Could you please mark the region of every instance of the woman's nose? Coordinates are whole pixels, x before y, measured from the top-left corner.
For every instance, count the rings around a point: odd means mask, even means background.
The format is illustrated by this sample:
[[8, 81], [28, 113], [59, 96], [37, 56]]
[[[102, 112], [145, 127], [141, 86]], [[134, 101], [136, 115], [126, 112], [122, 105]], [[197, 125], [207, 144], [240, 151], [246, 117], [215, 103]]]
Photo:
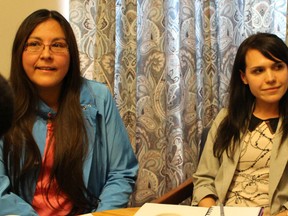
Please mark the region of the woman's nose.
[[52, 52], [49, 45], [44, 45], [43, 49], [40, 56], [42, 58], [51, 58], [52, 54]]
[[267, 70], [266, 75], [266, 81], [269, 82], [274, 82], [276, 79], [275, 74], [273, 70]]

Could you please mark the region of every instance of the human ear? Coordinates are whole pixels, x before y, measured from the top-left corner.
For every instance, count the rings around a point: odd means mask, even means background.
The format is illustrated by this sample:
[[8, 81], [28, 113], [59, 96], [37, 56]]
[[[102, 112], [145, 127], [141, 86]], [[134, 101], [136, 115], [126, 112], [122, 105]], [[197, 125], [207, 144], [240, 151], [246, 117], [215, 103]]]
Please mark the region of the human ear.
[[243, 83], [247, 85], [248, 83], [246, 76], [246, 74], [242, 71], [240, 69], [240, 76]]

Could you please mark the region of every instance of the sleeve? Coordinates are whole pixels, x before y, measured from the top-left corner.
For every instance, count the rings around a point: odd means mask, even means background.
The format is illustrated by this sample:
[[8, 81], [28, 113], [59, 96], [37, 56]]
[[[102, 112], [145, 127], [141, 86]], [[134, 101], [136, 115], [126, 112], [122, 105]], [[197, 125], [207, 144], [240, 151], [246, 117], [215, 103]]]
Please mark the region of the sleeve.
[[212, 195], [213, 196], [218, 197], [215, 186], [215, 179], [217, 175], [221, 163], [220, 159], [214, 156], [213, 151], [213, 147], [217, 131], [219, 125], [223, 119], [227, 112], [226, 109], [222, 109], [219, 113], [214, 121], [208, 134], [207, 138], [200, 160], [196, 171], [193, 175], [193, 182], [194, 186], [193, 191], [192, 205], [197, 206], [202, 199], [208, 195]]
[[5, 167], [3, 157], [3, 142], [4, 141], [0, 140], [0, 215], [13, 215], [30, 216], [34, 216], [38, 215], [33, 209], [31, 205], [15, 194], [10, 192], [9, 190], [10, 186], [10, 180], [5, 171]]
[[102, 136], [106, 141], [106, 145], [108, 145], [108, 164], [108, 172], [106, 182], [101, 193], [99, 197], [100, 201], [97, 211], [101, 211], [111, 209], [127, 207], [131, 193], [133, 192], [134, 187], [137, 176], [138, 168], [138, 162], [136, 158], [129, 139], [128, 134], [119, 113], [113, 98], [108, 89], [107, 88], [104, 106], [104, 119], [103, 124], [101, 130]]

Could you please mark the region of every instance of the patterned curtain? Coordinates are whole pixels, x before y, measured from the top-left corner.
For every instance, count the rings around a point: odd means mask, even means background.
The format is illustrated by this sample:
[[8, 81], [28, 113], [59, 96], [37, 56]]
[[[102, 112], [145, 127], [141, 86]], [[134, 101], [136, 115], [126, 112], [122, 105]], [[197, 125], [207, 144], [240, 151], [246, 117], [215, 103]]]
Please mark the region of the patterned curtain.
[[274, 33], [286, 40], [286, 28], [287, 0], [165, 0], [70, 0], [70, 21], [76, 35], [79, 45], [82, 72], [84, 77], [104, 82], [110, 89], [114, 96], [121, 115], [129, 133], [132, 145], [139, 161], [140, 169], [135, 191], [131, 198], [130, 206], [139, 206], [154, 199], [178, 185], [191, 176], [197, 167], [200, 137], [203, 128], [209, 126], [219, 110], [227, 103], [227, 89], [235, 54], [240, 43], [248, 36], [259, 31]]

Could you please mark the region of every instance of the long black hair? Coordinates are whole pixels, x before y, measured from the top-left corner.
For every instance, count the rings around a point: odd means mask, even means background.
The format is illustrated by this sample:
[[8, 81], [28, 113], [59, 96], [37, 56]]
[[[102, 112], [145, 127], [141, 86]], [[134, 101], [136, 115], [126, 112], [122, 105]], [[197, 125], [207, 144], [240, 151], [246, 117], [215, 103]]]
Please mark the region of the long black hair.
[[33, 181], [30, 175], [34, 175], [36, 179], [41, 169], [41, 154], [32, 134], [32, 131], [37, 112], [37, 107], [39, 103], [39, 97], [36, 88], [25, 73], [22, 62], [22, 55], [25, 49], [25, 45], [30, 35], [38, 25], [50, 19], [56, 20], [62, 28], [69, 48], [70, 62], [69, 68], [63, 82], [59, 100], [59, 105], [55, 119], [55, 124], [54, 133], [56, 145], [54, 151], [54, 161], [50, 176], [50, 185], [55, 178], [58, 185], [57, 191], [64, 193], [72, 204], [71, 215], [88, 212], [97, 207], [97, 203], [94, 198], [85, 187], [83, 179], [83, 165], [88, 149], [88, 140], [81, 108], [80, 103], [81, 76], [80, 71], [80, 62], [76, 39], [69, 23], [59, 12], [40, 9], [29, 15], [21, 24], [16, 34], [13, 45], [10, 77], [10, 81], [14, 92], [17, 96], [15, 102], [15, 121], [9, 133], [5, 136], [4, 143], [4, 157], [7, 170], [11, 179], [12, 190], [14, 193], [19, 194], [28, 202], [29, 194], [26, 194], [24, 188], [29, 188]]
[[[219, 157], [226, 150], [228, 157], [232, 158], [236, 147], [240, 140], [240, 132], [244, 133], [247, 129], [253, 110], [255, 98], [251, 92], [248, 85], [246, 85], [242, 82], [240, 72], [245, 73], [246, 65], [245, 58], [248, 50], [254, 49], [259, 51], [267, 58], [275, 62], [282, 61], [288, 66], [288, 49], [284, 41], [274, 34], [266, 33], [258, 33], [253, 35], [252, 35], [243, 41], [239, 47], [235, 57], [229, 88], [229, 92], [228, 113], [221, 123], [218, 129], [216, 139], [214, 145], [214, 155]], [[286, 92], [279, 102], [279, 114], [283, 121], [281, 127], [283, 131], [281, 142], [282, 142], [288, 137], [288, 108], [287, 99], [288, 93]]]

